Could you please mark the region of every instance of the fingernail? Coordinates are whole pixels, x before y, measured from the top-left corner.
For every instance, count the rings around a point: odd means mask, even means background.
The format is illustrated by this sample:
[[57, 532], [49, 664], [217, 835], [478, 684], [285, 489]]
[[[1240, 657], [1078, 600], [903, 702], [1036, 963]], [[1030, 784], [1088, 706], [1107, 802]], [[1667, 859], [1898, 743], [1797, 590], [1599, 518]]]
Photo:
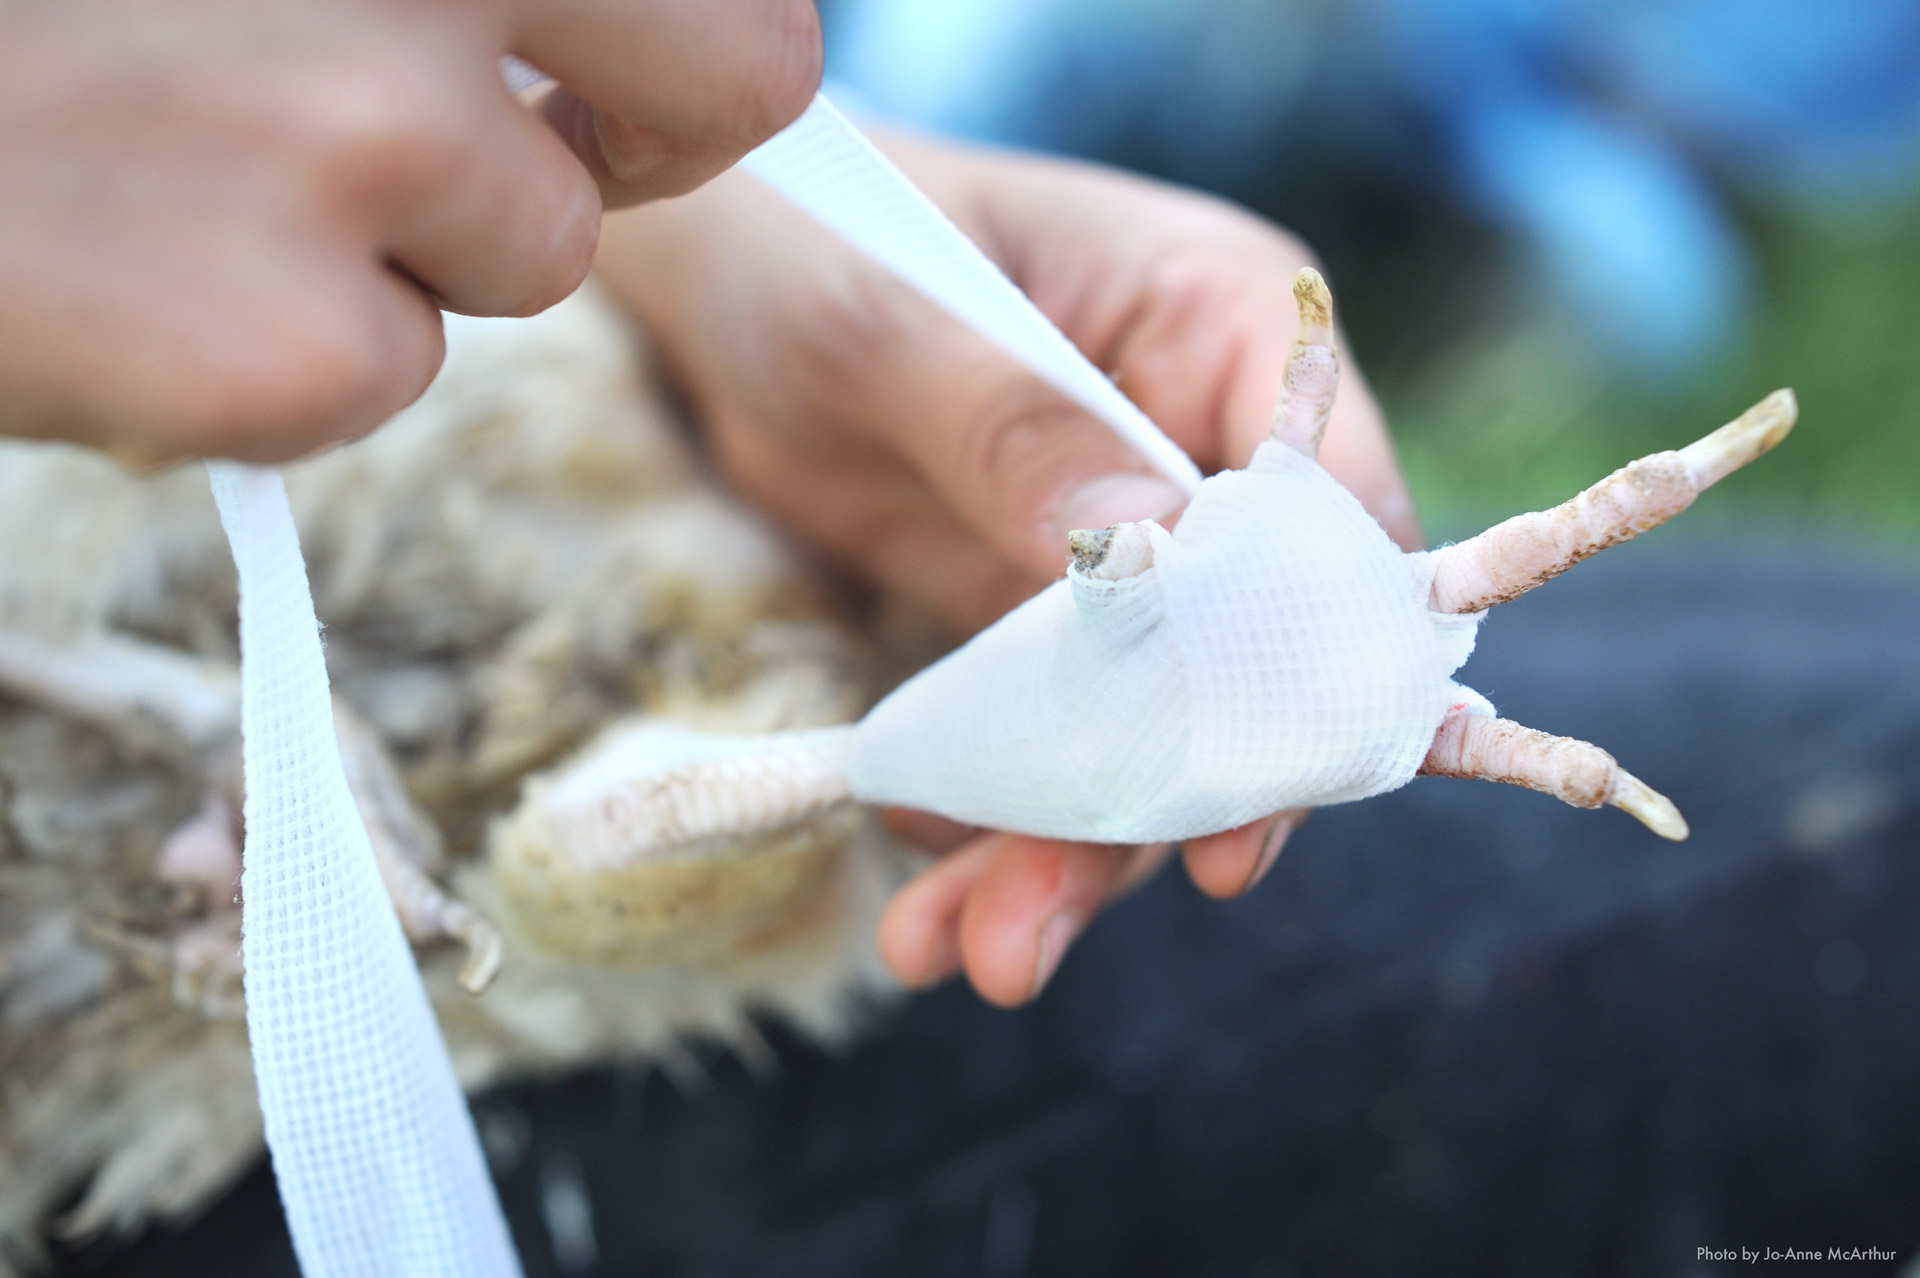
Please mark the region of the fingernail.
[[1270, 827], [1261, 847], [1260, 854], [1255, 866], [1240, 892], [1245, 893], [1259, 883], [1272, 867], [1287, 839], [1297, 824], [1290, 816], [1280, 816]]
[[1093, 479], [1067, 495], [1060, 504], [1055, 521], [1057, 539], [1064, 545], [1066, 534], [1079, 529], [1103, 529], [1119, 523], [1162, 519], [1178, 509], [1188, 499], [1182, 490], [1164, 478], [1134, 473], [1120, 473]]
[[1080, 928], [1080, 922], [1071, 914], [1061, 913], [1052, 917], [1040, 930], [1038, 953], [1030, 997], [1037, 997], [1050, 980]]

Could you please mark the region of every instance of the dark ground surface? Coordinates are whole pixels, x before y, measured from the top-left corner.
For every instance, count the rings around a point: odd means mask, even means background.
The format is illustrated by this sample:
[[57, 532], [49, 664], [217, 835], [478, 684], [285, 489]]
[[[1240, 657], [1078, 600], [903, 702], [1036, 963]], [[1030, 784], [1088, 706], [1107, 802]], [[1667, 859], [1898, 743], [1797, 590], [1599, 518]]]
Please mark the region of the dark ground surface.
[[[1170, 873], [1103, 917], [1035, 1008], [1004, 1014], [951, 986], [880, 1017], [865, 1043], [835, 1058], [779, 1038], [783, 1074], [767, 1084], [720, 1060], [706, 1094], [687, 1098], [657, 1077], [611, 1071], [490, 1095], [477, 1106], [529, 1274], [682, 1275], [1682, 1275], [1748, 1272], [1892, 1274], [1894, 1263], [1746, 1265], [1698, 1260], [1698, 1249], [1874, 1247], [1908, 1257], [1920, 1232], [1920, 580], [1855, 558], [1808, 552], [1720, 554], [1630, 547], [1495, 615], [1465, 676], [1515, 719], [1602, 743], [1687, 812], [1694, 839], [1668, 846], [1617, 812], [1579, 813], [1536, 794], [1427, 779], [1383, 799], [1319, 813], [1248, 900], [1213, 905]], [[66, 1272], [109, 1275], [294, 1273], [270, 1178], [263, 1167], [191, 1229], [69, 1259]]]

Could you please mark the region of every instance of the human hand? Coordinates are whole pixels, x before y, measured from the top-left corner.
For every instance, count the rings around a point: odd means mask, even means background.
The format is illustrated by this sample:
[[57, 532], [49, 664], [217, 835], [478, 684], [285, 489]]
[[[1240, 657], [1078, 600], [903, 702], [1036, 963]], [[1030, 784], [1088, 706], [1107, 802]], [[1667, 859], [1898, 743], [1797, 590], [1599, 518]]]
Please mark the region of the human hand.
[[[1065, 571], [1067, 531], [1153, 517], [1169, 523], [1183, 497], [1114, 435], [980, 338], [743, 174], [729, 173], [694, 195], [609, 219], [602, 238], [601, 271], [653, 334], [710, 432], [720, 462], [741, 489], [807, 539], [876, 582], [919, 599], [963, 633], [978, 629]], [[1066, 333], [1207, 470], [1244, 464], [1266, 433], [1298, 321], [1292, 280], [1311, 255], [1283, 232], [1225, 203], [1106, 170], [888, 136], [881, 144]], [[983, 997], [1011, 1006], [1037, 993], [1100, 905], [1160, 865], [1169, 848], [1128, 849], [962, 830], [918, 814], [896, 814], [904, 832], [951, 853], [898, 894], [881, 924], [881, 952], [907, 984], [931, 984], [963, 966]], [[1320, 457], [1404, 546], [1420, 536], [1376, 403], [1355, 378], [1338, 400]], [[1290, 812], [1185, 845], [1188, 872], [1209, 895], [1235, 896], [1263, 875], [1304, 813]]]
[[[443, 354], [439, 307], [480, 315], [532, 314], [573, 291], [591, 265], [603, 207], [687, 192], [791, 121], [811, 99], [820, 73], [820, 38], [812, 0], [195, 0], [158, 6], [138, 0], [23, 0], [0, 8], [0, 434], [78, 438], [142, 461], [198, 453], [277, 461], [370, 429], [420, 393]], [[557, 77], [560, 86], [523, 105], [507, 92], [497, 64], [511, 52]]]

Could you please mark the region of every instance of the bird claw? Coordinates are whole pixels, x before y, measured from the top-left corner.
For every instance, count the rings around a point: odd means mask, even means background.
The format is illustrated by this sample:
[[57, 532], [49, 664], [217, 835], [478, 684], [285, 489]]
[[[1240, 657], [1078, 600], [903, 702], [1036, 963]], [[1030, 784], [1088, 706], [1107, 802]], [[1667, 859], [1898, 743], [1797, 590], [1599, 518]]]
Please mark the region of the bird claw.
[[[1640, 458], [1555, 509], [1511, 518], [1474, 538], [1436, 552], [1430, 606], [1440, 614], [1472, 614], [1517, 597], [1605, 548], [1634, 538], [1687, 509], [1701, 492], [1773, 448], [1790, 432], [1798, 416], [1794, 392], [1783, 388], [1766, 397], [1733, 421], [1683, 449]], [[1620, 807], [1666, 840], [1685, 840], [1690, 830], [1676, 806], [1591, 743], [1550, 735], [1485, 715], [1456, 712], [1442, 722], [1421, 771], [1425, 774], [1476, 778], [1517, 784], [1551, 793], [1578, 807]], [[1315, 456], [1337, 386], [1338, 362], [1332, 347], [1331, 298], [1318, 274], [1307, 268], [1295, 280], [1302, 330], [1288, 359], [1272, 437], [1310, 457]]]
[[1154, 550], [1147, 522], [1121, 524], [1098, 530], [1076, 530], [1067, 536], [1075, 569], [1096, 580], [1116, 581], [1143, 574], [1154, 562]]
[[[1572, 499], [1548, 511], [1516, 516], [1469, 540], [1437, 551], [1430, 604], [1437, 613], [1472, 614], [1519, 596], [1605, 548], [1631, 539], [1687, 509], [1700, 492], [1771, 449], [1791, 431], [1798, 413], [1793, 391], [1782, 389], [1766, 397], [1735, 420], [1687, 447], [1638, 459]], [[1561, 748], [1507, 741], [1508, 732], [1529, 732], [1505, 721], [1474, 717], [1444, 722], [1423, 770], [1436, 775], [1473, 776], [1543, 789], [1580, 806], [1612, 805], [1629, 813], [1663, 838], [1678, 840], [1688, 837], [1688, 825], [1673, 803], [1616, 764], [1610, 755], [1587, 743], [1532, 734]], [[1576, 775], [1599, 765], [1592, 755], [1605, 760], [1608, 786], [1593, 803], [1570, 796]], [[1480, 747], [1481, 770], [1464, 769], [1450, 755], [1456, 730], [1464, 743]], [[1505, 768], [1485, 763], [1495, 742], [1514, 746]]]
[[1769, 450], [1790, 432], [1798, 414], [1793, 391], [1783, 389], [1768, 396], [1734, 421], [1681, 450], [1658, 453], [1638, 459], [1569, 500], [1549, 510], [1515, 516], [1470, 539], [1436, 551], [1431, 606], [1438, 612], [1460, 614], [1477, 612], [1520, 596], [1604, 549], [1632, 539], [1681, 513], [1708, 487]]
[[1679, 450], [1679, 455], [1687, 466], [1698, 491], [1702, 491], [1771, 450], [1790, 433], [1797, 420], [1797, 400], [1792, 390], [1783, 387], [1750, 408], [1738, 418], [1701, 439]]
[[1339, 363], [1333, 337], [1331, 293], [1318, 271], [1303, 267], [1296, 275], [1293, 290], [1299, 310], [1299, 334], [1289, 354], [1274, 415], [1272, 437], [1311, 459], [1317, 456], [1338, 389]]
[[1574, 807], [1615, 806], [1627, 812], [1663, 838], [1676, 841], [1688, 838], [1688, 826], [1673, 803], [1621, 767], [1610, 753], [1586, 741], [1544, 733], [1505, 719], [1460, 710], [1449, 715], [1441, 724], [1419, 773], [1423, 775], [1478, 779], [1518, 785], [1553, 795]]
[[[1558, 507], [1509, 519], [1474, 538], [1435, 552], [1430, 607], [1439, 614], [1473, 614], [1517, 597], [1601, 550], [1640, 535], [1687, 509], [1700, 492], [1773, 448], [1792, 430], [1798, 407], [1791, 389], [1772, 393], [1732, 422], [1682, 449], [1641, 457]], [[1457, 712], [1442, 722], [1421, 771], [1426, 774], [1495, 780], [1542, 790], [1580, 807], [1616, 806], [1665, 839], [1685, 839], [1689, 827], [1673, 803], [1621, 767], [1601, 748], [1572, 738], [1555, 737], [1484, 715]], [[1315, 458], [1338, 390], [1339, 362], [1333, 343], [1332, 296], [1320, 274], [1305, 267], [1293, 283], [1300, 328], [1283, 374], [1271, 438], [1310, 458]], [[1075, 570], [1092, 579], [1114, 581], [1142, 574], [1153, 564], [1153, 545], [1145, 524], [1122, 524], [1099, 530], [1079, 530], [1068, 535]]]
[[1672, 841], [1683, 841], [1689, 837], [1690, 829], [1684, 817], [1671, 801], [1622, 768], [1617, 771], [1607, 802], [1633, 816], [1660, 837]]

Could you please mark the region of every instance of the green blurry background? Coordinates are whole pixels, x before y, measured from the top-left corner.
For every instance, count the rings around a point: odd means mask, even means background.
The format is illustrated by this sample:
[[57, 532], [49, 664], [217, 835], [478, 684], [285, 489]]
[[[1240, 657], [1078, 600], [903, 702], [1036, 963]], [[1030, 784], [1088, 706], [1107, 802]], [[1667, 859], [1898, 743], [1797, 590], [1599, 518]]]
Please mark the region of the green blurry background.
[[1778, 455], [1727, 482], [1662, 539], [1744, 532], [1873, 542], [1912, 555], [1920, 540], [1920, 65], [1920, 4], [1897, 0], [1342, 0], [823, 0], [831, 90], [876, 113], [975, 139], [1101, 159], [1230, 196], [1296, 230], [1324, 257], [1354, 351], [1385, 402], [1431, 536], [1457, 538], [1515, 511], [1558, 501], [1639, 454], [1688, 443], [1781, 385], [1800, 393], [1802, 425]]
[[1662, 537], [1725, 536], [1734, 523], [1782, 535], [1871, 540], [1905, 555], [1920, 555], [1920, 201], [1865, 215], [1822, 223], [1755, 216], [1745, 222], [1759, 269], [1749, 331], [1725, 351], [1671, 382], [1647, 381], [1590, 346], [1561, 318], [1517, 315], [1513, 304], [1472, 315], [1428, 293], [1427, 304], [1460, 322], [1456, 335], [1444, 339], [1397, 316], [1391, 281], [1374, 279], [1345, 312], [1353, 341], [1383, 397], [1430, 537], [1439, 540], [1468, 536], [1494, 518], [1556, 502], [1638, 455], [1686, 444], [1780, 385], [1795, 388], [1802, 408], [1800, 426], [1778, 453], [1725, 482]]

